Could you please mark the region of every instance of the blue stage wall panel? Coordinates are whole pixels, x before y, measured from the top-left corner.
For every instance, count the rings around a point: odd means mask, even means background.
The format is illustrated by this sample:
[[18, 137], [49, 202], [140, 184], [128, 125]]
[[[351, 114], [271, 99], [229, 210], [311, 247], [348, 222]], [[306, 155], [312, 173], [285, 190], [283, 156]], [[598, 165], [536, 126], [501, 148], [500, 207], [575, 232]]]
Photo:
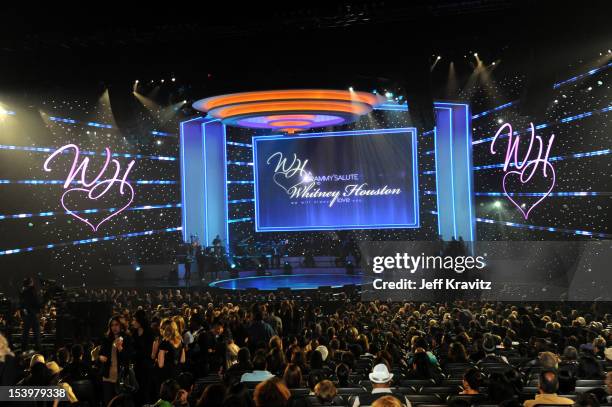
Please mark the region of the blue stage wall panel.
[[434, 130], [435, 144], [436, 178], [439, 235], [445, 240], [457, 239], [461, 238], [467, 241], [476, 241], [476, 235], [475, 227], [476, 221], [474, 203], [471, 119], [470, 108], [467, 104], [444, 102], [434, 102], [436, 121], [436, 126]]
[[183, 239], [188, 242], [192, 236], [197, 236], [203, 245], [211, 245], [217, 234], [225, 244], [227, 241], [227, 193], [226, 138], [225, 127], [220, 121], [201, 118], [197, 118], [181, 123], [180, 145], [181, 163], [181, 188]]

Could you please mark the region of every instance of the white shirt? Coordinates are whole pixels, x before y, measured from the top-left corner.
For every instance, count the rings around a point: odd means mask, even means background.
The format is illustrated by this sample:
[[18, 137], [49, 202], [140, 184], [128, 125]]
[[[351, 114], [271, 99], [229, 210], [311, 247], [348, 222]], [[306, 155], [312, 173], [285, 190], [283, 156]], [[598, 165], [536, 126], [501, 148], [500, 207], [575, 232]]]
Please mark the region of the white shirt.
[[190, 331], [186, 331], [183, 335], [183, 343], [187, 346], [193, 343], [194, 339], [194, 337]]
[[244, 373], [241, 377], [241, 382], [262, 382], [271, 378], [275, 376], [274, 375], [268, 371], [264, 370], [255, 370], [253, 371]]

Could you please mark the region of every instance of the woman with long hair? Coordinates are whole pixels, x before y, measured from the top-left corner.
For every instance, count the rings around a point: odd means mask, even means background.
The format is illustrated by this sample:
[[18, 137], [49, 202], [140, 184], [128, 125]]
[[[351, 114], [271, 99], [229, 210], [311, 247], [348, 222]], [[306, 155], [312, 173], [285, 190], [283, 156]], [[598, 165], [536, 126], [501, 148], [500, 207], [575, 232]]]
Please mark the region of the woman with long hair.
[[290, 363], [286, 367], [283, 374], [283, 380], [286, 385], [289, 389], [300, 388], [302, 384], [303, 379], [301, 370], [299, 366]]
[[415, 380], [426, 380], [433, 379], [437, 382], [440, 378], [440, 375], [438, 371], [436, 366], [432, 365], [432, 364], [426, 352], [416, 352], [412, 360], [412, 364], [411, 369], [407, 374], [405, 378]]
[[452, 342], [448, 349], [448, 353], [446, 361], [448, 363], [466, 363], [470, 360], [465, 347], [461, 342]]
[[102, 380], [103, 396], [104, 403], [106, 404], [116, 396], [116, 384], [119, 378], [120, 370], [128, 367], [131, 354], [131, 343], [129, 335], [123, 330], [120, 316], [116, 315], [109, 320], [107, 333], [102, 342], [98, 358], [98, 362], [100, 363]]
[[11, 386], [16, 384], [17, 378], [17, 369], [16, 360], [13, 353], [10, 348], [7, 339], [0, 333], [0, 386]]
[[276, 375], [280, 375], [284, 371], [286, 363], [285, 357], [283, 352], [281, 348], [272, 348], [268, 353], [266, 357], [267, 366], [267, 370], [271, 372]]
[[283, 407], [287, 406], [291, 393], [284, 383], [278, 378], [274, 377], [258, 384], [255, 389], [253, 396], [256, 407]]
[[160, 370], [160, 377], [162, 381], [176, 377], [179, 375], [186, 360], [186, 356], [181, 334], [178, 329], [177, 324], [173, 321], [171, 321], [164, 326], [162, 333], [162, 340], [159, 346], [159, 349], [157, 357], [157, 366]]

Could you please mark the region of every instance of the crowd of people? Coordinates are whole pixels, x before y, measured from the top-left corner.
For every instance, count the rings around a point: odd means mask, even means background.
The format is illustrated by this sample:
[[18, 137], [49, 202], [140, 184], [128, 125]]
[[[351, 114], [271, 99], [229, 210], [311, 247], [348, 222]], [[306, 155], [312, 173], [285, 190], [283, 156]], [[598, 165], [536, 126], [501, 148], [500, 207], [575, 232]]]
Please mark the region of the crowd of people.
[[252, 294], [213, 294], [202, 291], [161, 290], [85, 289], [69, 291], [67, 301], [96, 301], [112, 303], [112, 314], [97, 316], [108, 320], [107, 331], [87, 338], [70, 338], [65, 346], [48, 348], [39, 339], [41, 319], [50, 327], [63, 314], [52, 301], [39, 301], [32, 284], [26, 282], [12, 323], [15, 332], [22, 333], [20, 352], [13, 352], [6, 336], [0, 336], [0, 385], [56, 385], [65, 388], [68, 396], [54, 404], [182, 406], [305, 407], [321, 405], [395, 407], [421, 404], [462, 406], [479, 405], [574, 405], [595, 406], [612, 402], [612, 353], [612, 315], [605, 304], [542, 303], [538, 304], [463, 302], [449, 303], [425, 303], [365, 302], [342, 293], [324, 302], [314, 302], [304, 295]]

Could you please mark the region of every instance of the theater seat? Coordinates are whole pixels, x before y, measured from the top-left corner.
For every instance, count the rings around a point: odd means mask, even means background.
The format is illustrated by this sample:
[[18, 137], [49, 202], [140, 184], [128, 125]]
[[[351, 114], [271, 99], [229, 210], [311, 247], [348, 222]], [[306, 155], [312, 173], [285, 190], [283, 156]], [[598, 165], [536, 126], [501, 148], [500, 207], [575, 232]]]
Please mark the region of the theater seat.
[[404, 387], [398, 386], [400, 387], [393, 387], [394, 391], [405, 395], [414, 394], [418, 394], [418, 390], [414, 387], [412, 386], [408, 387]]
[[313, 407], [334, 406], [347, 406], [348, 404], [345, 400], [340, 397], [336, 397], [333, 401], [328, 403], [324, 402], [320, 402], [322, 401], [316, 396], [307, 396], [306, 399], [306, 405], [309, 406]]
[[336, 392], [340, 395], [353, 395], [365, 392], [365, 389], [362, 387], [338, 387]]
[[452, 395], [448, 396], [447, 401], [447, 402], [452, 399], [455, 400], [463, 400], [468, 402], [471, 403], [474, 401], [484, 401], [486, 400], [483, 395], [462, 395], [458, 394], [456, 395]]
[[457, 387], [462, 386], [463, 382], [463, 379], [452, 379], [449, 378], [442, 380], [440, 383], [441, 386], [455, 386]]
[[310, 389], [308, 388], [292, 388], [294, 389], [290, 389], [291, 395], [295, 397], [301, 397], [306, 396], [310, 393]]
[[598, 389], [601, 389], [605, 391], [605, 387], [602, 383], [602, 385], [592, 386], [588, 386], [582, 387], [584, 386], [579, 387], [577, 385], [574, 391], [576, 393], [583, 393], [591, 391]]
[[81, 406], [88, 406], [92, 407], [97, 405], [95, 394], [95, 389], [91, 380], [85, 379], [87, 380], [78, 380], [69, 382], [70, 385]]
[[419, 388], [418, 394], [438, 394], [443, 395], [456, 394], [459, 392], [459, 388], [456, 386], [427, 386]]
[[599, 387], [604, 385], [606, 380], [602, 379], [577, 379], [576, 382], [576, 387]]
[[400, 383], [399, 383], [401, 387], [416, 387], [435, 386], [436, 384], [434, 380], [432, 379], [427, 380], [407, 379], [403, 379], [405, 380], [400, 380]]
[[435, 403], [441, 403], [443, 400], [438, 395], [416, 394], [406, 394], [405, 396], [414, 406], [414, 404]]
[[242, 382], [247, 388], [248, 389], [255, 389], [255, 387], [261, 382], [259, 381], [244, 381], [246, 382]]
[[443, 369], [443, 371], [450, 373], [458, 372], [462, 375], [468, 369], [472, 367], [474, 367], [474, 365], [470, 363], [450, 363], [446, 365], [445, 365]]

